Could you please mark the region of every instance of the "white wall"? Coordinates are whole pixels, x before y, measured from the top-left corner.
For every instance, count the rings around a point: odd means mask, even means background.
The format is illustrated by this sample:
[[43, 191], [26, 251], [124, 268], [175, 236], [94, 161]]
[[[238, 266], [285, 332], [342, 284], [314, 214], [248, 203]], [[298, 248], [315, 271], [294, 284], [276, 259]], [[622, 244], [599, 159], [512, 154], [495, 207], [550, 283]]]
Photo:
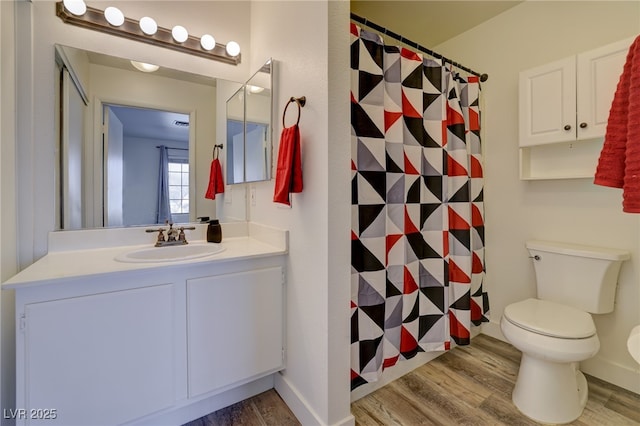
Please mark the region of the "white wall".
[[520, 181], [518, 171], [518, 75], [520, 71], [637, 35], [640, 29], [640, 2], [583, 1], [529, 1], [515, 7], [487, 22], [434, 48], [440, 53], [481, 72], [489, 73], [489, 80], [482, 84], [484, 102], [483, 113], [483, 140], [485, 153], [486, 283], [491, 305], [491, 323], [482, 327], [485, 333], [501, 338], [499, 323], [503, 309], [507, 304], [535, 295], [535, 277], [523, 243], [529, 238], [546, 239], [625, 249], [632, 253], [632, 259], [623, 264], [619, 281], [615, 313], [594, 316], [601, 343], [600, 353], [582, 366], [586, 372], [636, 392], [640, 392], [640, 377], [637, 366], [626, 350], [626, 339], [632, 327], [640, 323], [640, 271], [640, 222], [637, 216], [621, 212], [621, 190], [594, 186], [591, 179], [536, 181]]
[[255, 70], [271, 55], [276, 61], [276, 77], [274, 131], [274, 163], [282, 125], [281, 114], [290, 96], [306, 96], [307, 102], [301, 113], [300, 126], [304, 191], [293, 195], [292, 208], [279, 207], [272, 202], [274, 186], [273, 181], [251, 184], [256, 190], [256, 206], [250, 206], [250, 220], [290, 230], [290, 250], [287, 274], [287, 366], [276, 386], [285, 401], [303, 424], [347, 424], [353, 421], [349, 407], [349, 382], [350, 202], [349, 78], [348, 1], [317, 1], [294, 2], [257, 1], [252, 3], [252, 40], [251, 65]]

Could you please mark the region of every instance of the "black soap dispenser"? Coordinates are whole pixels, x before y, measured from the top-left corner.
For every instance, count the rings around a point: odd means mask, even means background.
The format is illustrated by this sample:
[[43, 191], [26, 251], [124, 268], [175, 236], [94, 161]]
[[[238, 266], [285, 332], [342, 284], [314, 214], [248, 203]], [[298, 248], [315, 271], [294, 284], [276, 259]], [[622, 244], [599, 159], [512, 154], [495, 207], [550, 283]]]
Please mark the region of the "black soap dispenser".
[[207, 232], [207, 241], [211, 243], [220, 243], [222, 238], [222, 229], [218, 219], [214, 219], [209, 221]]

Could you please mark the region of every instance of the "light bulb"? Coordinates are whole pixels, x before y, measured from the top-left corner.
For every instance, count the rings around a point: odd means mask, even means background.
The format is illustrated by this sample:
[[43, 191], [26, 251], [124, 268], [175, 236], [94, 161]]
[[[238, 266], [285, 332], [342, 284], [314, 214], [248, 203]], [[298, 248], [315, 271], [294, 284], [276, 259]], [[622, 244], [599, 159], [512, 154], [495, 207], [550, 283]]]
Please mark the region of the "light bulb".
[[185, 42], [188, 38], [188, 34], [187, 30], [183, 26], [177, 25], [172, 28], [172, 35], [175, 41], [179, 43], [181, 43]]
[[238, 43], [234, 41], [230, 41], [226, 46], [226, 50], [227, 54], [234, 57], [237, 56], [240, 52], [240, 47]]
[[84, 1], [82, 0], [63, 0], [63, 4], [64, 6], [68, 11], [74, 15], [79, 16], [83, 15], [86, 11], [86, 5]]
[[141, 62], [130, 60], [131, 64], [137, 69], [143, 72], [153, 72], [158, 70], [159, 66], [157, 65]]
[[141, 18], [139, 22], [139, 25], [144, 34], [150, 35], [154, 35], [157, 31], [157, 24], [153, 18], [145, 16], [145, 17]]
[[107, 21], [112, 25], [117, 27], [122, 25], [124, 22], [124, 16], [122, 12], [116, 7], [110, 6], [105, 9], [104, 14]]
[[216, 44], [215, 38], [208, 34], [206, 34], [201, 37], [201, 45], [203, 49], [209, 51], [215, 48]]

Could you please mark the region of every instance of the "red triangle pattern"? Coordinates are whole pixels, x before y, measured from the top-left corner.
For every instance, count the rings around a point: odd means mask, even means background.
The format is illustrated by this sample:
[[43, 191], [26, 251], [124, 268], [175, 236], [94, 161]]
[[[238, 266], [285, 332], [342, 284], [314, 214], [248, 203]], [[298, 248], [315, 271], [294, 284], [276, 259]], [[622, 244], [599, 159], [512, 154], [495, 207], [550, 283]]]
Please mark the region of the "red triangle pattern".
[[481, 164], [479, 160], [471, 155], [470, 160], [471, 178], [482, 178], [483, 176], [483, 169]]
[[357, 171], [357, 167], [352, 159], [351, 164], [351, 170], [353, 171]]
[[358, 28], [356, 24], [354, 23], [350, 23], [350, 33], [353, 35], [357, 37], [359, 35], [358, 32]]
[[411, 220], [408, 213], [406, 206], [405, 207], [404, 229], [405, 235], [406, 235], [414, 233], [418, 233], [420, 232], [413, 222]]
[[401, 327], [400, 346], [400, 352], [409, 352], [415, 350], [417, 347], [417, 342], [409, 331], [407, 331], [405, 327]]
[[455, 336], [461, 339], [466, 339], [470, 338], [470, 334], [468, 329], [463, 326], [457, 319], [452, 311], [449, 311], [450, 327], [451, 336]]
[[468, 110], [469, 122], [469, 130], [472, 131], [480, 130], [479, 115], [476, 110], [470, 109]]
[[442, 141], [442, 146], [443, 148], [447, 145], [448, 139], [447, 125], [447, 121], [445, 120], [444, 119], [441, 123], [442, 131], [441, 137]]
[[388, 257], [389, 253], [397, 241], [401, 239], [403, 235], [397, 234], [390, 234], [392, 235], [387, 235], [385, 241], [386, 242], [385, 249], [385, 266], [389, 265]]
[[419, 55], [415, 52], [402, 47], [401, 52], [401, 56], [406, 59], [422, 62], [422, 60]]
[[359, 374], [353, 370], [351, 370], [351, 380], [353, 380], [359, 377], [361, 375]]
[[471, 211], [472, 215], [472, 225], [473, 227], [477, 227], [484, 226], [484, 223], [482, 215], [479, 210], [477, 206], [473, 203]]
[[447, 174], [449, 176], [467, 176], [467, 172], [466, 168], [461, 165], [456, 161], [453, 159], [451, 155], [450, 154], [447, 158], [448, 165]]
[[404, 270], [404, 279], [403, 294], [406, 295], [410, 294], [418, 290], [419, 288], [413, 277], [411, 273], [407, 268], [405, 265]]
[[385, 131], [387, 131], [401, 116], [402, 118], [402, 113], [400, 112], [385, 111], [387, 110], [384, 111], [384, 123]]
[[350, 92], [351, 98], [351, 103], [357, 104], [357, 102], [354, 96], [353, 91]]
[[399, 359], [399, 355], [393, 357], [384, 359], [383, 364], [383, 369], [386, 368], [391, 367], [395, 365]]
[[460, 124], [464, 124], [464, 119], [462, 115], [457, 111], [451, 108], [447, 104], [447, 124], [450, 126]]
[[471, 281], [468, 275], [459, 267], [458, 267], [454, 261], [450, 259], [449, 262], [449, 277], [450, 281], [457, 283], [466, 284], [470, 284]]
[[470, 227], [467, 221], [463, 218], [453, 209], [450, 207], [448, 208], [449, 216], [449, 229], [462, 230], [469, 230]]
[[358, 236], [352, 231], [351, 232], [351, 238], [352, 242], [354, 240], [358, 240]]
[[446, 258], [448, 255], [449, 257], [449, 234], [447, 230], [443, 231], [443, 258]]
[[412, 175], [419, 175], [421, 174], [414, 166], [410, 161], [407, 156], [405, 152], [404, 154], [404, 170], [405, 174]]
[[474, 252], [472, 256], [472, 274], [478, 274], [483, 272], [483, 265], [481, 259], [477, 256], [478, 255]]
[[352, 299], [351, 304], [351, 308], [357, 308], [357, 306], [353, 301]]
[[403, 89], [402, 91], [402, 105], [403, 115], [407, 117], [416, 118], [422, 118], [422, 115], [415, 109], [411, 103], [406, 97]]
[[472, 298], [470, 302], [470, 319], [473, 321], [478, 321], [482, 319], [482, 311], [480, 307]]

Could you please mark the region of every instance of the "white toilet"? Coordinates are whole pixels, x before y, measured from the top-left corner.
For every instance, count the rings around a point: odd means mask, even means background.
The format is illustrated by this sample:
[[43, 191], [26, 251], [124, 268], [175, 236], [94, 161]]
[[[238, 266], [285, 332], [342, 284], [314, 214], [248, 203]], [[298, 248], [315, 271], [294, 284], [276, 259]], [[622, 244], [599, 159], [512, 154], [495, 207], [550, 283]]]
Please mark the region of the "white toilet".
[[506, 339], [523, 354], [512, 399], [517, 408], [526, 416], [539, 422], [551, 424], [569, 423], [580, 416], [586, 403], [588, 391], [585, 377], [578, 369], [578, 363], [592, 357], [598, 352], [600, 345], [595, 326], [590, 313], [601, 314], [612, 312], [619, 272], [622, 262], [630, 257], [627, 251], [544, 241], [527, 241], [526, 246], [534, 263], [538, 299], [528, 299], [508, 305], [504, 310], [501, 320], [501, 329]]

